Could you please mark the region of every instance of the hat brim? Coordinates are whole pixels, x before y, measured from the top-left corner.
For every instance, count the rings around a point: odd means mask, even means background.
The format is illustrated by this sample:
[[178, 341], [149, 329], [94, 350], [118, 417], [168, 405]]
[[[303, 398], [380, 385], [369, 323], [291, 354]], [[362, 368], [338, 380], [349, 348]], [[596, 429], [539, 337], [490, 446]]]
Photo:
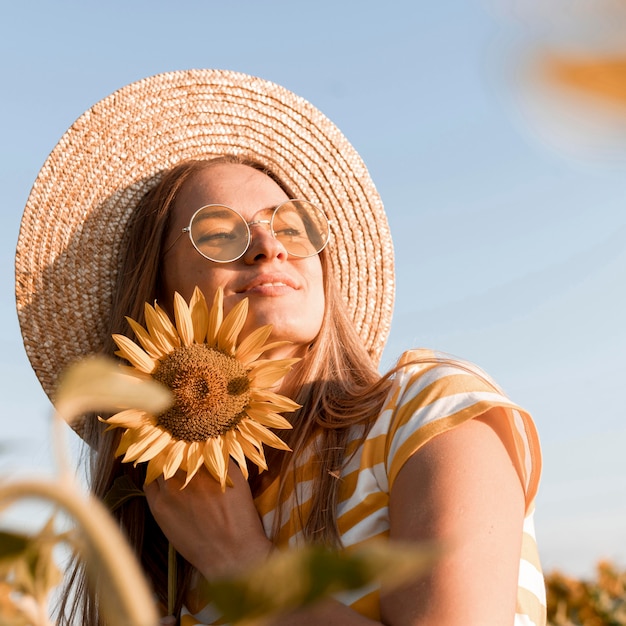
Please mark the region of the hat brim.
[[361, 158], [338, 128], [312, 104], [277, 84], [236, 72], [217, 70], [188, 70], [161, 74], [127, 85], [94, 105], [69, 128], [45, 162], [30, 193], [22, 220], [16, 254], [16, 293], [18, 316], [28, 357], [47, 395], [52, 399], [58, 376], [70, 363], [86, 355], [99, 352], [105, 343], [113, 288], [118, 268], [119, 247], [126, 224], [140, 198], [156, 184], [162, 172], [187, 159], [206, 159], [221, 155], [240, 155], [253, 158], [271, 170], [301, 197], [321, 205], [332, 221], [332, 238], [329, 247], [330, 264], [357, 330], [374, 360], [379, 360], [389, 332], [394, 294], [393, 246], [381, 200]]

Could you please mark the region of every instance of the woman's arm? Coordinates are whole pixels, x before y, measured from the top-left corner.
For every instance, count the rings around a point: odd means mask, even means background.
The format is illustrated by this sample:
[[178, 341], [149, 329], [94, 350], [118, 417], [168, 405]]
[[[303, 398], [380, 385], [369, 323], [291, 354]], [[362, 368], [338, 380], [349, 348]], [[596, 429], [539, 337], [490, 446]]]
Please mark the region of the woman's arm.
[[525, 507], [522, 484], [502, 439], [497, 435], [499, 408], [488, 412], [432, 439], [409, 460], [401, 470], [391, 491], [390, 506], [391, 539], [412, 541], [431, 540], [443, 541], [449, 549], [428, 575], [408, 587], [384, 597], [381, 602], [383, 622], [389, 625], [483, 626], [512, 624], [514, 620], [523, 523]]

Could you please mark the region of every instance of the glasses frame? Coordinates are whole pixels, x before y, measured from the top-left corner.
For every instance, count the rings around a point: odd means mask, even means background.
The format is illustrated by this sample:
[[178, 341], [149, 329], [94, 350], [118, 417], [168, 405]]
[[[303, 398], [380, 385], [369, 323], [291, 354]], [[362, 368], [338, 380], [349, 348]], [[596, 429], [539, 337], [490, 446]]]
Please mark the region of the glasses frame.
[[[215, 203], [204, 205], [195, 211], [191, 217], [188, 226], [184, 227], [176, 239], [166, 251], [166, 253], [174, 246], [183, 234], [187, 233], [192, 244], [196, 251], [204, 258], [212, 262], [219, 263], [229, 263], [239, 260], [248, 250], [252, 242], [252, 236], [250, 227], [261, 224], [268, 224], [271, 235], [283, 245], [278, 238], [273, 228], [274, 218], [279, 209], [287, 204], [294, 202], [302, 202], [315, 208], [325, 218], [327, 226], [327, 237], [322, 247], [313, 254], [303, 255], [295, 254], [287, 251], [288, 255], [297, 258], [310, 258], [320, 253], [327, 246], [331, 236], [331, 221], [323, 210], [316, 205], [306, 200], [298, 199], [288, 199], [275, 207], [269, 219], [254, 220], [247, 222], [241, 213], [233, 208], [223, 204]], [[211, 258], [201, 251], [193, 239], [191, 231], [194, 220], [201, 211], [211, 207], [222, 207], [228, 209], [238, 215], [246, 226], [247, 238], [247, 243], [243, 251], [237, 257], [227, 260], [219, 260]]]

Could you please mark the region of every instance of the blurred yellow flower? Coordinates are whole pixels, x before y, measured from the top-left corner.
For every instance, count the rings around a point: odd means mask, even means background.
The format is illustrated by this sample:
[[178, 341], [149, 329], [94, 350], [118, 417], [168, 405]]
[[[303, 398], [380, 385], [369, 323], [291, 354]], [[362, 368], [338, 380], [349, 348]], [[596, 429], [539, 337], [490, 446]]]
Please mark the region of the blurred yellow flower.
[[188, 305], [178, 292], [174, 297], [175, 325], [159, 305], [145, 305], [146, 328], [127, 317], [141, 347], [122, 334], [112, 336], [119, 349], [116, 354], [126, 359], [141, 373], [147, 374], [170, 389], [175, 400], [170, 408], [159, 414], [137, 409], [124, 410], [105, 420], [109, 428], [126, 428], [115, 455], [124, 455], [123, 462], [148, 462], [146, 482], [151, 482], [162, 474], [167, 479], [180, 469], [187, 473], [185, 487], [203, 464], [224, 489], [227, 481], [228, 460], [231, 455], [247, 478], [246, 456], [262, 470], [267, 468], [262, 444], [285, 450], [290, 448], [268, 428], [291, 428], [290, 423], [278, 413], [295, 411], [300, 405], [268, 389], [283, 378], [298, 359], [260, 360], [261, 354], [285, 342], [267, 343], [272, 326], [262, 326], [237, 344], [248, 313], [248, 299], [242, 300], [223, 318], [223, 291], [219, 289], [209, 312], [203, 293], [196, 287]]
[[613, 56], [595, 56], [591, 54], [580, 56], [554, 53], [545, 55], [543, 68], [549, 80], [558, 86], [571, 89], [596, 98], [604, 103], [622, 107], [622, 113], [626, 113], [626, 53]]

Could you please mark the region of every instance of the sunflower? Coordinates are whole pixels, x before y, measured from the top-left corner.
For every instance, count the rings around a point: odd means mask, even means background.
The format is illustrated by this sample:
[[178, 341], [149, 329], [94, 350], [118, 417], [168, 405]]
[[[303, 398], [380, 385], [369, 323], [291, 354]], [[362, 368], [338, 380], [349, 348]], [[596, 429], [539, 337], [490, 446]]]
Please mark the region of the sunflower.
[[290, 423], [278, 413], [295, 411], [301, 405], [268, 389], [287, 374], [297, 358], [274, 360], [258, 358], [265, 352], [289, 342], [266, 343], [272, 330], [271, 324], [258, 328], [237, 344], [248, 313], [248, 299], [241, 300], [224, 318], [222, 288], [218, 289], [210, 312], [201, 290], [196, 287], [188, 306], [181, 294], [174, 293], [175, 324], [159, 305], [145, 304], [146, 329], [131, 318], [127, 319], [140, 345], [123, 335], [112, 335], [119, 349], [116, 354], [129, 361], [134, 368], [160, 382], [171, 390], [174, 400], [170, 408], [159, 414], [134, 409], [122, 411], [103, 421], [110, 426], [106, 429], [126, 428], [115, 454], [136, 465], [147, 461], [146, 480], [148, 484], [162, 474], [168, 480], [179, 468], [187, 473], [185, 487], [203, 465], [225, 490], [229, 457], [235, 459], [246, 479], [248, 475], [246, 457], [263, 470], [267, 468], [263, 444], [284, 450], [290, 448], [268, 428], [291, 428]]

